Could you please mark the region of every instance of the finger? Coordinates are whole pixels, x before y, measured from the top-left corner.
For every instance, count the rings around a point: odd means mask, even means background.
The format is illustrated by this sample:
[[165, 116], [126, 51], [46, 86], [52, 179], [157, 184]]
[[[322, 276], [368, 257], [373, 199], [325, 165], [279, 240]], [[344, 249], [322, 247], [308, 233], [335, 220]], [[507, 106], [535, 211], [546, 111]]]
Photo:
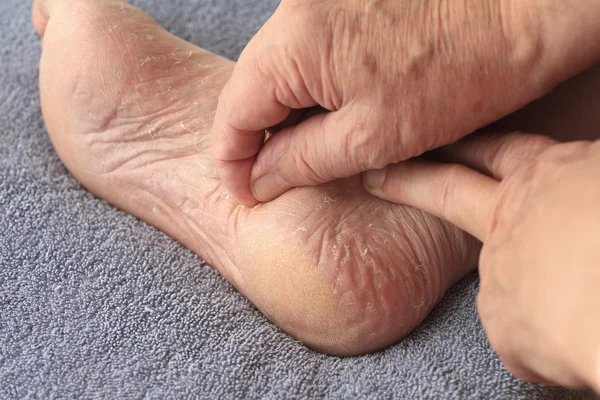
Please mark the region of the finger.
[[[249, 206], [256, 204], [249, 187], [250, 170], [255, 157], [264, 142], [265, 130], [278, 125], [290, 117], [291, 110], [313, 107], [317, 104], [308, 91], [298, 70], [293, 68], [294, 62], [286, 58], [286, 52], [277, 52], [270, 47], [270, 25], [268, 22], [245, 49], [229, 81], [225, 86], [221, 94], [213, 126], [213, 156], [220, 176], [224, 184], [238, 201]], [[278, 31], [277, 35], [284, 34]]]
[[540, 135], [515, 132], [516, 133], [476, 133], [458, 142], [434, 151], [437, 158], [446, 162], [464, 164], [496, 179], [501, 180], [514, 169], [537, 158], [540, 154], [559, 142], [548, 137]]
[[337, 179], [357, 174], [367, 169], [383, 167], [390, 162], [382, 161], [387, 159], [386, 152], [391, 155], [390, 147], [383, 140], [386, 134], [382, 132], [380, 141], [364, 139], [372, 137], [373, 126], [359, 115], [365, 115], [349, 107], [334, 112], [318, 113], [294, 126], [281, 131], [268, 140], [260, 151], [251, 174], [251, 186], [254, 197], [262, 202], [271, 201], [293, 187], [299, 187], [317, 185]]
[[[257, 154], [264, 141], [265, 129], [278, 124], [286, 119], [290, 113], [290, 109], [264, 93], [260, 92], [255, 92], [252, 83], [246, 83], [244, 88], [230, 89], [229, 88], [239, 84], [234, 81], [229, 81], [221, 95], [213, 126], [213, 144], [212, 153], [220, 178], [236, 200], [247, 206], [252, 206], [257, 203], [250, 191], [248, 184], [251, 169]], [[245, 90], [252, 93], [252, 97], [256, 95], [257, 99], [248, 99], [248, 94], [240, 93], [236, 100], [232, 100], [239, 89]], [[238, 99], [246, 98], [247, 104], [238, 104]], [[247, 118], [244, 122], [238, 118]]]
[[444, 164], [418, 160], [412, 160], [389, 166], [379, 171], [370, 171], [363, 174], [363, 183], [366, 190], [373, 195], [382, 199], [392, 202], [416, 207], [450, 222], [484, 242], [495, 196], [499, 183], [465, 166], [454, 164]]

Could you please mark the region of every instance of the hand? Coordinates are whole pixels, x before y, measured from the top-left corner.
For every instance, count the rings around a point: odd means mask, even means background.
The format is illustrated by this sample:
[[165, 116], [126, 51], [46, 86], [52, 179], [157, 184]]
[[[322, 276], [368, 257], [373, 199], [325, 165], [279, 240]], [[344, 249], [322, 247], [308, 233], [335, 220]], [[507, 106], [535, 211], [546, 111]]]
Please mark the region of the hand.
[[[600, 31], [600, 5], [597, 1], [533, 0], [484, 0], [475, 6], [467, 0], [412, 1], [401, 0], [283, 0], [279, 8], [243, 52], [232, 77], [222, 93], [214, 124], [214, 155], [219, 174], [234, 198], [248, 206], [273, 199], [293, 187], [319, 184], [404, 160], [453, 141], [519, 108], [548, 91], [557, 84], [592, 64], [600, 53], [600, 40], [594, 40]], [[271, 128], [278, 133], [264, 144], [264, 131]], [[311, 116], [303, 119], [301, 110], [311, 109]]]
[[591, 385], [600, 390], [600, 266], [598, 262], [598, 242], [600, 235], [600, 142], [578, 142], [560, 144], [547, 137], [521, 134], [496, 135], [484, 134], [467, 138], [442, 150], [445, 159], [466, 165], [437, 163], [420, 160], [409, 161], [363, 175], [363, 182], [370, 193], [383, 199], [417, 207], [452, 222], [484, 242], [480, 260], [481, 286], [478, 301], [479, 313], [491, 344], [511, 372], [522, 379], [570, 386]]

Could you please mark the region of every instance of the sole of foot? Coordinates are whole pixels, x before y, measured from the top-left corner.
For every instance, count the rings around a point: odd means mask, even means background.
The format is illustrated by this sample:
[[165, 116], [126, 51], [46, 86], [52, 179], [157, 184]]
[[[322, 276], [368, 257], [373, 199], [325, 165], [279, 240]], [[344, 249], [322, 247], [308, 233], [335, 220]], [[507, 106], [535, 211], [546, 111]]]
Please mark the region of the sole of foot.
[[375, 351], [397, 342], [421, 323], [451, 285], [474, 268], [480, 244], [458, 229], [416, 209], [391, 204], [371, 197], [363, 189], [358, 176], [318, 187], [292, 190], [275, 201], [249, 209], [237, 205], [221, 184], [210, 158], [212, 121], [219, 93], [235, 64], [171, 35], [144, 13], [121, 0], [35, 0], [32, 22], [42, 38], [43, 50], [40, 65], [40, 91], [44, 119], [56, 151], [70, 172], [93, 194], [159, 228], [205, 259], [274, 323], [315, 350], [338, 355], [355, 355]]

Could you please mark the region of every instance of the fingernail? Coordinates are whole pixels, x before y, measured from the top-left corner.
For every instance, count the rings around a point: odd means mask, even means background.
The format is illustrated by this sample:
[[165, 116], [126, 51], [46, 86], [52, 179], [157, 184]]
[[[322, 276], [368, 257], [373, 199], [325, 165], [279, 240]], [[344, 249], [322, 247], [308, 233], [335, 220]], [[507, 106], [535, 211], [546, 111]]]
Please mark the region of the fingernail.
[[376, 190], [381, 188], [385, 180], [387, 172], [387, 168], [383, 168], [383, 169], [367, 171], [368, 172], [363, 173], [363, 183], [364, 187], [368, 190]]
[[267, 202], [272, 200], [278, 197], [286, 191], [287, 191], [288, 187], [286, 183], [278, 174], [274, 173], [269, 173], [256, 180], [254, 184], [254, 189], [253, 193], [256, 199], [261, 202]]

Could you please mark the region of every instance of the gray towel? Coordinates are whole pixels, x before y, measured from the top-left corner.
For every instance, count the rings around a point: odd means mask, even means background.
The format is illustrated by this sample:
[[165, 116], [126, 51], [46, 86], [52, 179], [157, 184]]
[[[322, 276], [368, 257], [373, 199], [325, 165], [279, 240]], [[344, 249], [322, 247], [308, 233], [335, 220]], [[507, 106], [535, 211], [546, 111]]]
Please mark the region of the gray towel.
[[[478, 282], [476, 275], [469, 276], [450, 291], [421, 328], [402, 343], [375, 355], [343, 359], [314, 353], [282, 333], [200, 259], [162, 233], [93, 197], [70, 176], [55, 154], [45, 132], [38, 102], [38, 40], [30, 24], [30, 0], [0, 0], [0, 398], [274, 398], [479, 398], [483, 399], [588, 398], [590, 394], [541, 387], [514, 380], [504, 369], [488, 345], [476, 314], [475, 301]], [[234, 60], [279, 3], [275, 0], [139, 0], [134, 3], [144, 9], [176, 35]]]

